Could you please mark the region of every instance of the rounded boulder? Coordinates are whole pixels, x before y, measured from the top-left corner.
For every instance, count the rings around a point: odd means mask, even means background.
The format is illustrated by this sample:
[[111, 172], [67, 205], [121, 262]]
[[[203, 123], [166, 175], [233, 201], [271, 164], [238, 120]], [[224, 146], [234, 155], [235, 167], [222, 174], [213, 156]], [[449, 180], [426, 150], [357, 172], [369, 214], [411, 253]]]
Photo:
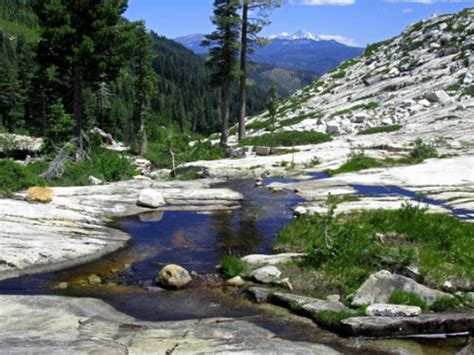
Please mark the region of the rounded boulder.
[[162, 268], [158, 275], [156, 282], [161, 286], [168, 289], [181, 289], [187, 286], [192, 280], [192, 278], [187, 270], [182, 267], [178, 265], [173, 264], [169, 264]]

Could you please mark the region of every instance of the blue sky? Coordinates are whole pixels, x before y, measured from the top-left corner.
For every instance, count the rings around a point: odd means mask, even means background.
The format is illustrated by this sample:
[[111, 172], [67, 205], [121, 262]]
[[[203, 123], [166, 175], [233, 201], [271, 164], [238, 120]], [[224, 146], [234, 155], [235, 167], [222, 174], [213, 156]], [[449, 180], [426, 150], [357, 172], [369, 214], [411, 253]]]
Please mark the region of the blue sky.
[[[274, 11], [271, 17], [272, 24], [262, 33], [267, 36], [284, 32], [294, 32], [301, 29], [324, 35], [341, 36], [346, 42], [362, 46], [398, 35], [408, 25], [419, 20], [430, 16], [434, 13], [441, 14], [457, 12], [467, 7], [474, 7], [474, 0], [287, 0], [283, 7]], [[209, 19], [212, 13], [212, 0], [129, 0], [129, 7], [125, 15], [132, 20], [145, 19], [148, 28], [162, 35], [172, 38], [189, 34], [210, 32], [213, 28]]]

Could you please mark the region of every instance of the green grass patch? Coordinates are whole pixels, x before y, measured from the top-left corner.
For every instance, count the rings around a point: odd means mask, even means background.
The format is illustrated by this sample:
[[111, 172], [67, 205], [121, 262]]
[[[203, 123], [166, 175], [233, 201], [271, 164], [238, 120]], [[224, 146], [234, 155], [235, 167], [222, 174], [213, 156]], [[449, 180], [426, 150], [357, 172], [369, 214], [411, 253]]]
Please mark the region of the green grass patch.
[[358, 135], [367, 135], [380, 133], [387, 132], [393, 132], [398, 131], [404, 126], [400, 125], [387, 125], [389, 126], [385, 126], [375, 127], [369, 128], [359, 132]]
[[[384, 210], [366, 211], [335, 215], [333, 207], [335, 203], [333, 199], [328, 202], [329, 213], [325, 215], [315, 215], [294, 220], [278, 234], [274, 248], [279, 251], [307, 252], [309, 256], [301, 265], [302, 269], [316, 270], [343, 292], [346, 296], [355, 291], [372, 273], [385, 269], [396, 272], [410, 265], [417, 265], [425, 279], [442, 284], [448, 278], [459, 278], [471, 283], [474, 279], [474, 262], [471, 249], [466, 247], [474, 241], [474, 224], [460, 221], [452, 216], [428, 213], [426, 209], [407, 203], [399, 210]], [[389, 236], [384, 243], [380, 243], [379, 235]], [[390, 259], [390, 264], [385, 263]]]
[[246, 128], [248, 129], [255, 130], [259, 130], [263, 129], [268, 130], [270, 129], [272, 124], [271, 119], [267, 119], [269, 120], [261, 121], [256, 121], [250, 124], [248, 124]]
[[385, 166], [384, 162], [382, 161], [368, 156], [363, 153], [355, 153], [357, 154], [352, 154], [347, 162], [337, 169], [327, 171], [328, 175], [332, 176], [340, 174], [359, 171], [367, 169], [381, 167]]
[[414, 293], [402, 291], [403, 290], [395, 290], [391, 295], [389, 299], [389, 304], [406, 305], [417, 306], [424, 310], [427, 308], [427, 304], [424, 300], [420, 298], [420, 296]]
[[341, 69], [339, 69], [339, 70], [331, 75], [333, 79], [341, 79], [345, 77], [346, 75], [346, 71]]
[[225, 256], [221, 261], [220, 266], [221, 264], [221, 269], [223, 273], [226, 277], [231, 278], [242, 275], [248, 273], [250, 269], [248, 264], [237, 257], [233, 256]]
[[249, 137], [244, 139], [239, 142], [239, 146], [287, 146], [285, 147], [293, 146], [311, 144], [317, 144], [327, 142], [331, 140], [330, 136], [324, 133], [308, 131], [287, 131], [283, 132], [277, 132], [265, 134], [261, 136]]
[[457, 298], [453, 297], [442, 296], [442, 297], [437, 298], [435, 302], [432, 304], [431, 309], [437, 312], [455, 311], [456, 310], [460, 307], [459, 301]]

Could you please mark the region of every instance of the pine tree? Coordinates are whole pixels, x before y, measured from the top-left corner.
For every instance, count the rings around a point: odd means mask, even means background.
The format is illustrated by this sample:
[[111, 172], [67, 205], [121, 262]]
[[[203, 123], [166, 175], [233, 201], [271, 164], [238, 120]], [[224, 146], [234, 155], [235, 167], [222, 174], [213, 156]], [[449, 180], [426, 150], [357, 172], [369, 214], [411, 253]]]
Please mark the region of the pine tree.
[[[261, 42], [258, 36], [264, 26], [269, 25], [268, 17], [269, 11], [282, 5], [283, 1], [281, 0], [242, 0], [242, 20], [241, 43], [240, 68], [239, 97], [239, 140], [245, 138], [246, 134], [245, 124], [246, 112], [246, 101], [247, 97], [246, 93], [247, 79], [247, 66], [248, 54], [251, 54], [253, 46], [258, 43]], [[256, 18], [249, 18], [249, 12], [255, 14]]]
[[120, 21], [121, 17], [127, 6], [127, 0], [38, 0], [34, 8], [42, 28], [40, 41], [38, 45], [38, 59], [44, 71], [54, 66], [62, 76], [70, 79], [64, 86], [72, 88], [73, 115], [76, 123], [76, 134], [81, 142], [84, 119], [84, 89], [85, 85], [99, 81], [110, 81], [116, 77], [120, 68], [124, 64], [130, 26]]
[[25, 36], [23, 34], [19, 34], [16, 47], [16, 53], [18, 65], [17, 66], [17, 74], [20, 90], [20, 94], [24, 112], [24, 116], [23, 117], [26, 124], [31, 124], [31, 111], [29, 99], [30, 93], [32, 86], [32, 81], [36, 68], [36, 64], [33, 56], [33, 52], [26, 40]]
[[4, 34], [0, 28], [0, 115], [2, 118], [2, 125], [10, 131], [13, 131], [13, 123], [11, 115], [11, 110], [15, 107], [19, 100], [19, 87], [16, 74], [14, 51], [8, 38]]
[[206, 37], [202, 44], [210, 47], [208, 63], [213, 70], [211, 84], [216, 87], [220, 87], [222, 96], [221, 111], [222, 124], [221, 145], [226, 145], [229, 133], [229, 124], [230, 106], [231, 84], [237, 79], [239, 72], [237, 62], [237, 58], [239, 50], [240, 18], [238, 12], [240, 8], [240, 0], [214, 0], [214, 15], [211, 20], [217, 29]]
[[266, 107], [270, 116], [271, 128], [272, 134], [275, 129], [276, 118], [278, 103], [278, 88], [276, 83], [272, 82], [267, 94], [267, 102]]
[[154, 86], [154, 77], [152, 65], [153, 55], [151, 45], [151, 40], [147, 33], [143, 22], [139, 22], [137, 25], [135, 39], [135, 47], [133, 57], [133, 70], [135, 79], [134, 84], [135, 97], [134, 108], [134, 120], [138, 127], [138, 132], [139, 144], [138, 151], [140, 155], [145, 155], [147, 148], [147, 134], [145, 128], [150, 109], [150, 98], [152, 94]]

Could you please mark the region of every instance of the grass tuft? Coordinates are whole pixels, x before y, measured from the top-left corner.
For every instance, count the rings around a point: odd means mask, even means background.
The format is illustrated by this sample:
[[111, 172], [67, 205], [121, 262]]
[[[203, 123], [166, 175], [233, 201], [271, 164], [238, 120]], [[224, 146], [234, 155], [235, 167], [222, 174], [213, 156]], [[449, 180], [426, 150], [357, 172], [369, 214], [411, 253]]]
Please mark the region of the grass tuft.
[[249, 265], [243, 261], [239, 258], [234, 256], [225, 256], [221, 261], [220, 266], [221, 264], [222, 271], [226, 277], [231, 278], [244, 274], [249, 273]]
[[428, 307], [427, 306], [426, 302], [422, 299], [417, 294], [400, 290], [395, 290], [392, 294], [389, 299], [389, 303], [393, 304], [402, 305], [408, 305], [417, 306], [424, 310]]

